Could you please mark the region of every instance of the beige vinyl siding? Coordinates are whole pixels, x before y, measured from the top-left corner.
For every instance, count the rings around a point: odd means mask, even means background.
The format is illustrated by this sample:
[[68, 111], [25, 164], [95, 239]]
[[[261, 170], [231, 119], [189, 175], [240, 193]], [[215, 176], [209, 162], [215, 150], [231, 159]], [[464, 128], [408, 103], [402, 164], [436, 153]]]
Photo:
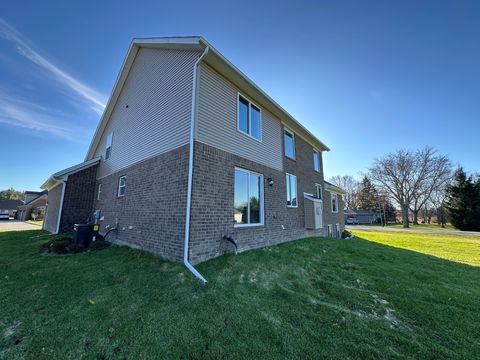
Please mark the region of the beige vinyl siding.
[[260, 106], [262, 119], [262, 138], [261, 142], [239, 131], [237, 127], [237, 96], [238, 92], [256, 104], [256, 99], [251, 98], [240, 90], [209, 66], [202, 63], [199, 70], [198, 108], [196, 129], [196, 140], [234, 154], [278, 170], [283, 170], [282, 147], [281, 143], [282, 135], [282, 127], [280, 121]]
[[[135, 163], [185, 145], [189, 142], [191, 110], [193, 66], [202, 52], [166, 49], [141, 48], [135, 59], [127, 79], [110, 118], [94, 153], [94, 157], [103, 156], [98, 170], [97, 178], [102, 178]], [[113, 139], [111, 156], [106, 162], [104, 158], [107, 135], [113, 131]]]

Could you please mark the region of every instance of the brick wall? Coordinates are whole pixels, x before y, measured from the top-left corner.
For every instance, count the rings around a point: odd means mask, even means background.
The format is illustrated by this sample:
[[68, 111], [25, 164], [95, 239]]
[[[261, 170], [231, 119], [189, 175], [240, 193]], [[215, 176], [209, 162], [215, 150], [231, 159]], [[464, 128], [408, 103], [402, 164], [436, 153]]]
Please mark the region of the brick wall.
[[[87, 223], [89, 219], [92, 219], [93, 198], [94, 198], [97, 165], [83, 170], [68, 176], [66, 184], [60, 223], [60, 232], [72, 232], [74, 223]], [[49, 202], [50, 200], [50, 193], [49, 195]]]
[[[183, 257], [183, 250], [185, 219], [188, 169], [188, 145], [187, 145], [143, 161], [98, 180], [95, 191], [94, 209], [100, 209], [104, 218], [100, 223], [102, 232], [108, 224], [113, 227], [118, 221], [118, 231], [113, 232], [109, 235], [109, 239], [114, 239], [118, 242], [134, 247], [138, 247], [174, 261], [181, 261]], [[117, 197], [119, 176], [126, 176], [125, 196]], [[97, 200], [98, 188], [101, 183], [101, 189], [100, 200]]]
[[[192, 191], [192, 207], [190, 249], [190, 260], [193, 264], [233, 251], [233, 246], [221, 238], [225, 234], [231, 234], [238, 245], [240, 251], [277, 244], [283, 242], [316, 235], [323, 235], [325, 230], [306, 230], [304, 222], [303, 192], [313, 193], [315, 182], [323, 183], [322, 173], [314, 173], [313, 166], [313, 155], [307, 149], [307, 144], [298, 138], [297, 161], [290, 163], [286, 167], [290, 173], [297, 175], [299, 204], [298, 208], [287, 208], [286, 199], [285, 173], [259, 164], [199, 142], [195, 142], [194, 181]], [[241, 228], [235, 228], [233, 218], [234, 196], [234, 172], [235, 166], [263, 174], [264, 178], [264, 195], [265, 217], [264, 226]], [[273, 186], [268, 185], [267, 178], [272, 178], [274, 182]]]
[[340, 224], [340, 233], [345, 229], [344, 210], [344, 204], [342, 196], [338, 194], [338, 213], [333, 213], [331, 210], [331, 193], [328, 191], [324, 191], [324, 226], [326, 230], [329, 224], [333, 226], [333, 232], [335, 228], [335, 224]]

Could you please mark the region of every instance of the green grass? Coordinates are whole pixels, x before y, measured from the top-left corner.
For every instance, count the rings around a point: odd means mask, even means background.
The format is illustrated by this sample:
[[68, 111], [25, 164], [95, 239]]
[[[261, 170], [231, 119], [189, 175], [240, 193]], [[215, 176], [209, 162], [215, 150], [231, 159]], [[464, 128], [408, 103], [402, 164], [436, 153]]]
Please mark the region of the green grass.
[[354, 230], [351, 232], [362, 238], [376, 243], [398, 248], [406, 249], [448, 260], [468, 264], [474, 266], [480, 266], [480, 236], [466, 236], [441, 234], [402, 232], [403, 233], [383, 231], [385, 232], [360, 231]]
[[[448, 225], [448, 224], [443, 228], [438, 224], [421, 224], [417, 225], [410, 223], [409, 225], [411, 229], [418, 229], [437, 230], [457, 230], [452, 225]], [[403, 224], [390, 224], [392, 225], [388, 225], [388, 227], [397, 228], [403, 228]]]
[[[47, 256], [39, 254], [39, 248], [50, 237], [38, 231], [0, 232], [0, 359], [88, 359], [211, 358], [256, 359], [292, 358], [299, 359], [326, 358], [345, 359], [402, 358], [406, 359], [477, 358], [480, 350], [479, 330], [480, 316], [480, 269], [412, 251], [374, 242], [371, 233], [363, 234], [369, 241], [358, 238], [347, 240], [313, 238], [248, 252], [235, 256], [224, 256], [197, 266], [210, 282], [203, 286], [183, 267], [138, 250], [118, 246], [101, 251], [62, 256]], [[451, 247], [463, 249], [463, 243], [452, 237]]]

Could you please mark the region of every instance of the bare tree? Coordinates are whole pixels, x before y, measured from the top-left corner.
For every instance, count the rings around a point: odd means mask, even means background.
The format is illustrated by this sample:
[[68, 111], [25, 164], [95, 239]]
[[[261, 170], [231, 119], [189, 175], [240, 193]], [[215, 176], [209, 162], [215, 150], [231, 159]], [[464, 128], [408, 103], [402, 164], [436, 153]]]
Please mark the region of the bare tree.
[[358, 204], [358, 200], [357, 196], [359, 188], [359, 182], [349, 175], [338, 175], [329, 179], [330, 182], [346, 191], [346, 193], [343, 197], [345, 204], [346, 208], [351, 209], [357, 209]]
[[420, 198], [421, 194], [431, 194], [432, 190], [432, 184], [438, 184], [433, 178], [443, 171], [439, 171], [447, 166], [450, 167], [450, 163], [446, 157], [436, 155], [436, 151], [429, 147], [414, 152], [409, 150], [398, 150], [383, 157], [375, 160], [373, 165], [370, 169], [370, 176], [374, 183], [388, 192], [391, 196], [398, 204], [401, 210], [403, 227], [408, 229], [409, 225], [409, 210], [416, 198], [420, 206], [416, 205], [415, 209], [419, 209], [425, 203]]
[[447, 156], [440, 155], [436, 155], [436, 151], [430, 148], [426, 148], [418, 153], [420, 157], [419, 162], [424, 164], [426, 170], [424, 178], [419, 187], [412, 193], [412, 202], [410, 206], [410, 210], [413, 215], [413, 223], [418, 225], [418, 214], [421, 208], [425, 206], [435, 190], [436, 191], [445, 185], [451, 177], [451, 163]]

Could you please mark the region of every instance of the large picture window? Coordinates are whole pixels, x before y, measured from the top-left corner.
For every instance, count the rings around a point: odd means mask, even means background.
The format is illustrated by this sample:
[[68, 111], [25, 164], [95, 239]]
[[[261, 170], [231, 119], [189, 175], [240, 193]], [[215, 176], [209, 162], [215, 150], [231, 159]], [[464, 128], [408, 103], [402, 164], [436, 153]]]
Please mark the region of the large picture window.
[[234, 191], [234, 220], [235, 226], [248, 226], [263, 225], [264, 220], [263, 199], [263, 175], [239, 168], [235, 168]]
[[261, 112], [260, 108], [255, 105], [244, 97], [238, 93], [238, 130], [256, 139], [261, 141]]
[[287, 206], [290, 207], [297, 207], [298, 205], [297, 192], [297, 179], [295, 175], [287, 174], [286, 175], [286, 179], [287, 201]]

